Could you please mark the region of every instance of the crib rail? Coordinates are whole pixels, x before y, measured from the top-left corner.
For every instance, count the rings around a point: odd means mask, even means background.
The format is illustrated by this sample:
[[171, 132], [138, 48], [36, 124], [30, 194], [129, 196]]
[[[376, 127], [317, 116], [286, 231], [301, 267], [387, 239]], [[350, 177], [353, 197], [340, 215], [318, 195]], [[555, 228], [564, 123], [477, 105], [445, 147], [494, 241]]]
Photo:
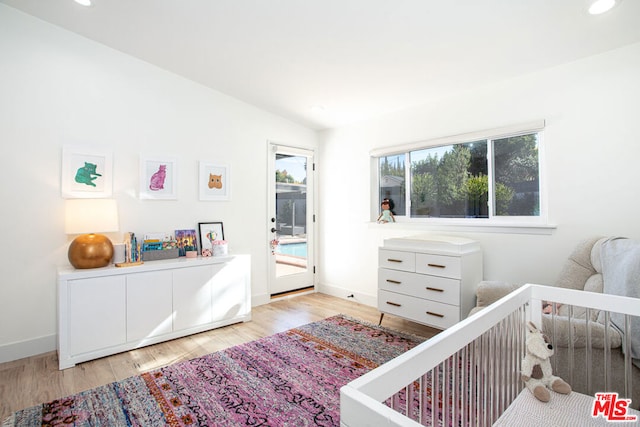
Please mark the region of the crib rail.
[[[535, 285], [525, 285], [487, 308], [468, 318], [408, 352], [353, 381], [341, 389], [341, 425], [345, 427], [368, 426], [488, 426], [493, 424], [517, 396], [523, 386], [519, 373], [525, 338], [524, 325], [528, 319], [540, 325], [542, 321], [541, 301], [553, 301], [555, 307], [566, 303], [570, 313], [578, 306], [588, 310], [602, 310], [627, 316], [640, 316], [640, 306], [635, 299]], [[564, 337], [569, 345], [566, 351], [573, 357], [576, 353], [573, 336]], [[630, 333], [624, 333], [626, 349], [625, 355], [630, 355]], [[631, 370], [631, 357], [625, 356], [625, 369]], [[551, 315], [552, 328], [558, 328], [558, 319]], [[633, 384], [625, 384], [627, 395], [631, 396]], [[591, 342], [584, 346], [588, 358]], [[587, 384], [593, 386], [594, 381], [588, 378]], [[594, 325], [585, 324], [587, 331]], [[571, 366], [571, 376], [577, 366]], [[566, 378], [570, 384], [573, 378]], [[569, 336], [574, 330], [569, 328]]]

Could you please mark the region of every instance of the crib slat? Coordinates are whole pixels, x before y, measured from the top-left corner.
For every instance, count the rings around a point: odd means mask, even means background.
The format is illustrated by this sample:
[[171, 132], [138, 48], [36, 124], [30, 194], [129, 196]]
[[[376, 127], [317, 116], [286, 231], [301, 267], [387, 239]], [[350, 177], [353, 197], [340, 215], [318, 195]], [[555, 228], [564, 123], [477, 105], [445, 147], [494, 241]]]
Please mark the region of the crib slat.
[[[568, 350], [569, 380], [569, 384], [573, 384], [574, 380], [574, 339], [573, 328], [569, 326], [569, 331], [568, 335], [569, 337]], [[573, 324], [572, 323], [573, 315], [573, 305], [568, 305], [568, 312], [567, 317], [569, 325]]]
[[[489, 391], [490, 384], [488, 378], [491, 378], [489, 373], [490, 369], [490, 362], [489, 358], [484, 358], [483, 375], [484, 375], [483, 382], [483, 409], [482, 413], [484, 425], [489, 425], [489, 415], [490, 405], [489, 398], [490, 400]], [[483, 336], [482, 347], [483, 345], [483, 354], [488, 354], [489, 350], [489, 341], [491, 333], [488, 330]]]
[[506, 408], [508, 379], [510, 366], [509, 359], [507, 354], [508, 348], [508, 343], [507, 339], [509, 331], [508, 319], [506, 319], [501, 322], [501, 336], [500, 340], [501, 344], [499, 349], [500, 351], [500, 366], [501, 364], [500, 373], [500, 403], [498, 413], [496, 419]]
[[591, 328], [591, 310], [587, 307], [585, 312], [586, 328], [586, 359], [584, 368], [585, 370], [587, 381], [587, 389], [591, 395], [594, 393], [593, 387], [592, 372], [592, 351]]
[[624, 315], [624, 357], [625, 383], [624, 387], [626, 396], [632, 396], [632, 361], [631, 352], [632, 354], [631, 345], [631, 320], [629, 315]]
[[472, 421], [471, 425], [475, 427], [478, 425], [478, 416], [476, 408], [477, 408], [476, 404], [478, 397], [477, 389], [479, 381], [476, 368], [478, 366], [477, 349], [478, 343], [475, 341], [469, 344], [470, 350], [470, 386], [470, 394], [469, 415]]
[[468, 406], [469, 386], [470, 384], [468, 376], [469, 373], [468, 354], [469, 347], [467, 346], [461, 350], [462, 355], [461, 359], [461, 363], [458, 369], [461, 375], [461, 392], [459, 400], [459, 406], [461, 425], [469, 425], [468, 412], [467, 410]]
[[609, 329], [610, 327], [610, 312], [605, 310], [604, 315], [604, 328], [605, 326], [604, 335], [604, 383], [607, 390], [611, 389], [611, 377], [610, 373], [611, 367], [611, 350]]
[[419, 387], [416, 382], [412, 382], [409, 386], [409, 390], [406, 402], [406, 413], [408, 417], [415, 421], [419, 421], [419, 411], [416, 411], [415, 405], [417, 404], [419, 409], [419, 402], [415, 403], [419, 397], [419, 389], [417, 392], [416, 387]]
[[[551, 316], [553, 336], [557, 336], [558, 332], [558, 326], [556, 320], [556, 314], [559, 307], [558, 306], [556, 302], [553, 302], [551, 306]], [[552, 370], [556, 373], [558, 368], [557, 365], [557, 358], [552, 358]]]
[[461, 421], [463, 416], [462, 400], [464, 397], [465, 386], [463, 376], [463, 370], [461, 369], [464, 365], [465, 353], [465, 349], [464, 347], [460, 349], [457, 355], [453, 360], [454, 371], [456, 380], [456, 396], [454, 402], [454, 425], [458, 425]]
[[442, 393], [441, 397], [442, 407], [442, 415], [443, 425], [447, 426], [451, 425], [449, 401], [448, 397], [451, 393], [450, 386], [450, 374], [449, 359], [446, 359], [443, 364], [442, 385]]
[[418, 399], [417, 417], [417, 421], [421, 424], [423, 424], [424, 416], [424, 410], [426, 403], [425, 377], [425, 374], [418, 379], [419, 392]]

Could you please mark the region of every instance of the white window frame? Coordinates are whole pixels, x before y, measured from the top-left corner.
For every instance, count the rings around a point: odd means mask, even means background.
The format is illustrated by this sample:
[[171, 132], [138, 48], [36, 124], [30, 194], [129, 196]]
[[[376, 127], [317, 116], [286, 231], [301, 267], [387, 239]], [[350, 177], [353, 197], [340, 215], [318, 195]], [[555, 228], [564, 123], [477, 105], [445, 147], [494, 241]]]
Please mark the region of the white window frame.
[[[532, 234], [549, 234], [557, 227], [549, 222], [547, 197], [548, 197], [545, 167], [544, 140], [544, 133], [545, 123], [543, 119], [533, 122], [428, 140], [375, 149], [370, 151], [372, 176], [371, 203], [371, 216], [372, 226], [389, 227], [443, 231], [498, 232]], [[405, 214], [410, 211], [411, 199], [411, 193], [408, 184], [405, 195], [407, 212], [395, 216], [396, 223], [390, 223], [377, 225], [375, 221], [379, 214], [379, 188], [380, 182], [379, 169], [379, 158], [392, 155], [406, 154], [405, 165], [410, 165], [409, 152], [417, 150], [480, 140], [496, 140], [531, 133], [538, 133], [539, 191], [540, 214], [536, 216], [494, 216], [494, 207], [492, 202], [489, 206], [489, 218], [413, 218]], [[494, 182], [493, 153], [488, 153], [488, 178], [490, 183]], [[410, 183], [410, 167], [406, 167], [405, 182]], [[493, 201], [493, 185], [489, 185], [489, 200]], [[493, 150], [493, 143], [488, 145]]]

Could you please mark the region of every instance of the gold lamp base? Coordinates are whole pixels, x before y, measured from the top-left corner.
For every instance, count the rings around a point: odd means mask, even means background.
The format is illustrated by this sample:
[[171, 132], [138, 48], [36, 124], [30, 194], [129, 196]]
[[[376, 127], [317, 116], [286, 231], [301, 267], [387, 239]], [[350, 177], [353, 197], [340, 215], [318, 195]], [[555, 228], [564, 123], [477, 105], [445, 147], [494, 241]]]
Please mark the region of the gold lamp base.
[[79, 236], [73, 240], [69, 247], [68, 254], [68, 259], [72, 266], [78, 269], [83, 269], [103, 267], [109, 265], [114, 253], [112, 242], [106, 236], [98, 234], [87, 234]]

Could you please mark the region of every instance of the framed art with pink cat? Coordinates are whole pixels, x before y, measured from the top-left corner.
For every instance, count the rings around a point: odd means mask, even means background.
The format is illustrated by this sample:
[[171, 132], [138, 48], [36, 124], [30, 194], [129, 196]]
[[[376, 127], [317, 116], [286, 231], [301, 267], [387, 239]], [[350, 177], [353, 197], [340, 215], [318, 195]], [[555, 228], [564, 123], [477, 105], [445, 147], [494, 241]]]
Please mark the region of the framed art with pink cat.
[[199, 167], [199, 178], [198, 182], [199, 188], [199, 197], [201, 201], [225, 201], [231, 199], [231, 177], [230, 166], [226, 164], [221, 164], [201, 161]]
[[140, 199], [155, 200], [177, 200], [177, 162], [174, 158], [151, 157], [141, 157], [140, 164]]

